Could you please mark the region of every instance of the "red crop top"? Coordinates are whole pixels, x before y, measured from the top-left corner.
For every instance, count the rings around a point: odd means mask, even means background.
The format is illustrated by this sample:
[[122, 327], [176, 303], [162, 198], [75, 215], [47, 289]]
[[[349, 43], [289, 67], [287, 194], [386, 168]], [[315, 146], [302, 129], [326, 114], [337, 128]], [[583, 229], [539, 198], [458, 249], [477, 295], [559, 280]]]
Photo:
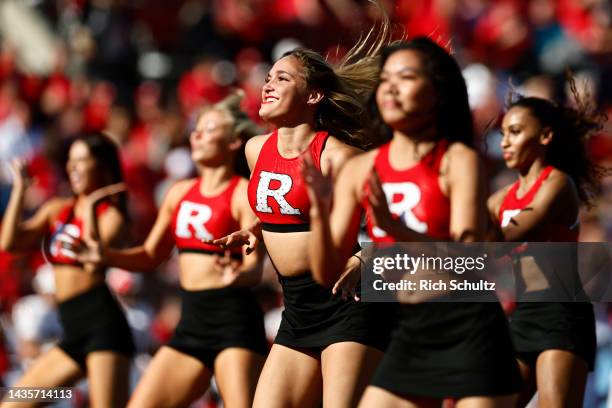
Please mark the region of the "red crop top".
[[[57, 265], [68, 265], [81, 266], [81, 263], [77, 261], [75, 252], [68, 248], [63, 247], [61, 242], [76, 242], [82, 239], [82, 220], [74, 216], [74, 202], [71, 202], [61, 210], [52, 225], [50, 233], [43, 245], [43, 252], [48, 262]], [[100, 203], [96, 208], [96, 217], [100, 217], [112, 204], [106, 201]]]
[[[516, 196], [519, 186], [519, 181], [515, 182], [508, 191], [500, 207], [498, 217], [502, 228], [507, 226], [510, 222], [512, 218], [528, 207], [543, 184], [554, 168], [548, 165], [539, 175], [534, 184], [524, 196], [520, 198]], [[530, 240], [537, 242], [578, 242], [579, 226], [577, 222], [571, 227], [558, 224], [552, 224], [548, 226]]]
[[[179, 202], [174, 211], [172, 227], [173, 235], [179, 253], [187, 252], [211, 254], [223, 254], [224, 250], [216, 246], [200, 242], [205, 239], [217, 239], [240, 230], [240, 222], [232, 216], [231, 207], [232, 197], [236, 187], [240, 180], [240, 176], [233, 176], [225, 190], [216, 196], [203, 196], [200, 192], [201, 177], [197, 179], [192, 186]], [[231, 258], [242, 259], [241, 248], [231, 250]]]
[[[405, 170], [394, 170], [389, 161], [390, 143], [381, 146], [375, 159], [374, 166], [379, 176], [392, 216], [401, 220], [408, 227], [417, 232], [443, 240], [450, 240], [450, 200], [442, 192], [439, 187], [439, 180], [440, 164], [448, 145], [448, 141], [444, 139], [437, 142], [433, 149], [427, 154], [415, 165]], [[372, 223], [371, 217], [367, 214], [366, 221], [368, 233], [372, 241], [392, 243], [394, 239]], [[362, 204], [364, 208], [368, 208], [368, 201], [366, 196]]]
[[[249, 203], [262, 223], [262, 229], [275, 232], [287, 232], [306, 231], [310, 230], [309, 219], [310, 204], [301, 172], [301, 156], [288, 159], [281, 156], [277, 149], [278, 135], [276, 130], [266, 141], [263, 145], [249, 182], [248, 189]], [[328, 137], [327, 132], [317, 132], [307, 149], [312, 156], [315, 166], [320, 169], [321, 155]]]

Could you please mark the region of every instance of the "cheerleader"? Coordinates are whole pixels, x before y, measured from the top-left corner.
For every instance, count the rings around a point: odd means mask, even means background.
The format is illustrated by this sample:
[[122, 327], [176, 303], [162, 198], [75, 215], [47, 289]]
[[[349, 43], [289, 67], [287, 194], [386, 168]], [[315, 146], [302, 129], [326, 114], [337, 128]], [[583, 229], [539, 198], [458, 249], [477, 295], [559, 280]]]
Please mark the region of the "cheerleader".
[[[372, 102], [373, 112], [381, 116], [380, 138], [392, 139], [379, 148], [349, 160], [338, 176], [332, 198], [328, 181], [310, 164], [304, 170], [312, 202], [310, 214], [312, 233], [310, 251], [313, 274], [319, 282], [332, 282], [340, 274], [351, 253], [350, 243], [358, 233], [359, 215], [366, 208], [368, 234], [375, 243], [440, 241], [476, 242], [484, 237], [484, 191], [479, 169], [480, 163], [472, 141], [472, 123], [465, 83], [455, 60], [442, 48], [427, 38], [416, 38], [410, 41], [397, 43], [383, 49], [379, 81]], [[388, 349], [360, 403], [360, 407], [439, 407], [444, 397], [456, 398], [457, 406], [507, 406], [520, 385], [520, 378], [504, 314], [498, 302], [480, 303], [464, 302], [459, 304], [444, 303], [400, 305], [398, 324]]]
[[[367, 117], [363, 101], [375, 82], [376, 54], [387, 36], [384, 28], [375, 43], [361, 59], [351, 52], [336, 69], [313, 50], [299, 49], [287, 53], [275, 63], [269, 72], [262, 90], [262, 104], [258, 114], [276, 129], [270, 134], [255, 137], [246, 144], [246, 156], [252, 171], [248, 191], [249, 201], [259, 220], [251, 229], [237, 232], [215, 243], [227, 246], [246, 244], [250, 249], [263, 239], [283, 290], [284, 309], [280, 326], [257, 387], [254, 407], [316, 407], [322, 404], [327, 407], [351, 407], [356, 405], [388, 342], [391, 321], [387, 317], [386, 308], [357, 302], [354, 297], [345, 300], [339, 293], [355, 285], [339, 283], [334, 289], [317, 284], [312, 277], [308, 253], [310, 203], [301, 174], [301, 164], [306, 156], [324, 174], [336, 173], [347, 158], [366, 148], [372, 146], [371, 134], [366, 131]], [[359, 276], [359, 262], [355, 261], [346, 268], [345, 282]], [[361, 42], [353, 51], [364, 48]], [[351, 248], [357, 242], [353, 238]]]
[[244, 257], [240, 249], [225, 252], [218, 247], [201, 242], [222, 237], [239, 228], [245, 228], [253, 223], [254, 217], [247, 200], [247, 181], [234, 172], [237, 153], [246, 139], [257, 133], [257, 128], [239, 108], [242, 95], [234, 94], [215, 105], [204, 108], [198, 117], [196, 126], [190, 137], [192, 158], [198, 169], [199, 177], [177, 182], [166, 194], [155, 223], [143, 245], [121, 250], [90, 242], [89, 249], [81, 254], [81, 259], [93, 262], [101, 261], [109, 265], [136, 271], [152, 271], [168, 258], [174, 247], [178, 248], [182, 305], [180, 321], [171, 340], [156, 353], [132, 395], [127, 407], [187, 407], [207, 390], [213, 373], [226, 407], [251, 407], [257, 382], [267, 351], [262, 312], [249, 288], [259, 282], [261, 274], [260, 255], [256, 252]]
[[[492, 195], [488, 203], [490, 215], [499, 227], [499, 238], [506, 241], [565, 242], [577, 242], [579, 230], [578, 215], [580, 203], [590, 204], [590, 193], [597, 190], [599, 183], [599, 168], [590, 161], [585, 144], [588, 135], [600, 128], [599, 118], [589, 112], [578, 99], [578, 109], [561, 106], [544, 99], [520, 97], [511, 104], [503, 119], [501, 130], [503, 135], [501, 145], [506, 166], [518, 172], [519, 180]], [[515, 406], [525, 406], [537, 389], [539, 406], [581, 406], [588, 371], [593, 369], [596, 346], [593, 306], [585, 299], [578, 299], [574, 302], [550, 302], [555, 283], [548, 280], [544, 262], [535, 262], [533, 257], [527, 253], [517, 258], [514, 269], [521, 287], [518, 304], [510, 319], [510, 326], [520, 368], [526, 387]]]
[[[44, 254], [53, 267], [59, 314], [64, 336], [60, 343], [37, 359], [13, 387], [55, 387], [72, 385], [80, 378], [87, 377], [89, 388], [90, 404], [94, 407], [124, 406], [128, 397], [128, 379], [130, 360], [134, 350], [131, 332], [121, 308], [105, 283], [105, 265], [83, 265], [77, 258], [75, 253], [62, 245], [63, 241], [78, 241], [88, 234], [85, 220], [95, 217], [99, 229], [95, 232], [104, 245], [119, 245], [126, 234], [126, 203], [124, 194], [119, 195], [117, 200], [98, 200], [88, 195], [105, 186], [111, 186], [113, 191], [122, 180], [118, 150], [109, 138], [100, 134], [89, 134], [77, 138], [70, 147], [66, 168], [73, 194], [72, 198], [54, 198], [48, 201], [28, 220], [20, 222], [25, 193], [30, 181], [23, 161], [15, 161], [12, 165], [14, 183], [8, 207], [4, 216], [0, 233], [0, 248], [4, 251], [24, 251], [37, 249], [43, 241]], [[5, 403], [0, 407], [34, 406], [33, 402]]]

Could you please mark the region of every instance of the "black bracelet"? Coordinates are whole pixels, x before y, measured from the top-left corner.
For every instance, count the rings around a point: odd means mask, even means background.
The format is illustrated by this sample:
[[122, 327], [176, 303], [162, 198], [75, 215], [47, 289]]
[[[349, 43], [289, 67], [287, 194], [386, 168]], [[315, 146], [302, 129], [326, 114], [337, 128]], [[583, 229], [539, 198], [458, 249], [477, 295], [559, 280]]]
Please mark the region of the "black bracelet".
[[351, 255], [351, 257], [355, 257], [359, 260], [361, 264], [365, 266], [365, 262], [364, 261], [361, 257], [356, 254], [352, 254], [354, 255]]

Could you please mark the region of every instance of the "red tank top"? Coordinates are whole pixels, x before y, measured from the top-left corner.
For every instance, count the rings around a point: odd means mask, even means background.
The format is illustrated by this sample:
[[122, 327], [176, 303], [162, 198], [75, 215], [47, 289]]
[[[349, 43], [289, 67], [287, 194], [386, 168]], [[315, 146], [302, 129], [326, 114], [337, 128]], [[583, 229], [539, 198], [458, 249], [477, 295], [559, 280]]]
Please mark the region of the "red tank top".
[[[75, 217], [74, 210], [74, 202], [67, 205], [60, 211], [51, 228], [50, 234], [45, 240], [43, 247], [43, 252], [48, 262], [52, 264], [81, 266], [81, 263], [77, 261], [75, 252], [62, 246], [62, 242], [76, 242], [82, 239], [82, 220]], [[102, 202], [96, 206], [96, 217], [100, 217], [112, 204], [109, 202]]]
[[[304, 182], [301, 175], [301, 156], [288, 159], [281, 156], [277, 150], [278, 134], [276, 130], [266, 141], [263, 145], [248, 185], [248, 193], [249, 203], [260, 220], [264, 230], [277, 232], [309, 231], [309, 214], [310, 204]], [[321, 155], [328, 137], [327, 132], [317, 132], [307, 149], [312, 156], [315, 165], [319, 170]]]
[[[448, 147], [448, 141], [444, 139], [436, 143], [433, 149], [416, 164], [410, 168], [400, 171], [393, 169], [389, 160], [390, 142], [380, 147], [375, 159], [374, 166], [378, 174], [389, 205], [389, 210], [394, 218], [401, 219], [406, 226], [415, 231], [442, 240], [450, 240], [450, 201], [440, 190], [438, 181], [441, 161]], [[388, 235], [372, 223], [371, 217], [367, 214], [366, 221], [368, 234], [374, 242], [395, 242], [394, 238]], [[368, 201], [366, 196], [362, 204], [364, 208], [368, 209]], [[368, 188], [366, 184], [366, 192]]]
[[[232, 216], [231, 207], [232, 197], [236, 187], [240, 180], [241, 176], [233, 176], [225, 190], [216, 196], [203, 196], [200, 191], [201, 178], [196, 179], [192, 186], [179, 202], [174, 210], [172, 227], [173, 235], [179, 253], [187, 252], [211, 254], [221, 254], [225, 252], [219, 247], [201, 242], [204, 239], [217, 239], [240, 230], [240, 223]], [[241, 248], [231, 250], [231, 258], [242, 259]]]
[[[519, 198], [516, 196], [519, 186], [519, 181], [515, 182], [508, 191], [500, 207], [498, 216], [502, 228], [507, 226], [512, 218], [517, 215], [531, 203], [544, 182], [548, 177], [554, 168], [553, 166], [547, 166], [540, 174], [533, 185], [523, 197]], [[577, 242], [579, 233], [578, 222], [570, 227], [559, 224], [552, 224], [548, 226], [530, 240], [541, 242]]]

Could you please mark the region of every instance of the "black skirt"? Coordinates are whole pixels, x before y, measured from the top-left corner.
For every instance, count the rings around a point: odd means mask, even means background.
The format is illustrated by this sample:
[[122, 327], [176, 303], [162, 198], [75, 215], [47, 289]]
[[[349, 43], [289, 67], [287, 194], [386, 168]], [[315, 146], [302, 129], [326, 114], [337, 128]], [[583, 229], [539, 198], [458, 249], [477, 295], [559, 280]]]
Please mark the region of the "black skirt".
[[588, 302], [520, 302], [510, 318], [510, 324], [513, 341], [519, 358], [527, 364], [533, 367], [536, 363], [537, 357], [543, 351], [551, 349], [557, 349], [569, 351], [584, 359], [592, 370], [594, 366], [596, 347], [595, 318], [592, 304]]
[[95, 351], [114, 351], [131, 358], [135, 350], [131, 331], [121, 308], [104, 283], [58, 304], [59, 317], [64, 331], [64, 337], [58, 346], [84, 369], [87, 355]]
[[238, 288], [228, 287], [224, 288], [193, 291], [181, 289], [182, 304], [181, 309], [181, 319], [168, 346], [196, 358], [212, 371], [214, 367], [214, 361], [219, 353], [227, 348], [232, 347], [244, 348], [265, 356], [268, 351], [268, 345], [266, 339], [262, 311], [250, 290], [245, 288]]
[[343, 300], [338, 296], [334, 296], [330, 288], [325, 288], [314, 281], [311, 274], [306, 274], [293, 277], [278, 276], [283, 289], [284, 305], [280, 327], [274, 343], [293, 348], [307, 348], [321, 350], [331, 344], [350, 341], [360, 343], [384, 351], [389, 343], [391, 332], [396, 320], [396, 305], [381, 303], [367, 303], [357, 302], [353, 299]]
[[431, 303], [400, 306], [398, 328], [394, 331], [391, 343], [370, 384], [400, 395], [442, 398], [448, 397], [491, 396], [513, 394], [521, 389], [521, 379], [511, 340], [507, 321], [499, 303]]

